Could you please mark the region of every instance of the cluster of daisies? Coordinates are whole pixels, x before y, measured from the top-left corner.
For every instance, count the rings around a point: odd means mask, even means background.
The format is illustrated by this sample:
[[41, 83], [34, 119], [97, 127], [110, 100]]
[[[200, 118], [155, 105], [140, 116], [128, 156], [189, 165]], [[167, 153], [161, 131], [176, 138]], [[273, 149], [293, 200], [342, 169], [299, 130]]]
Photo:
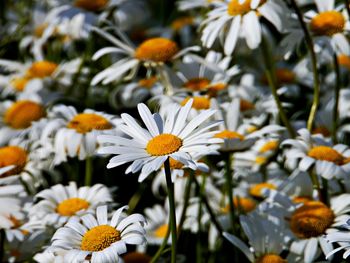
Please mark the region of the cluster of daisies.
[[256, 263], [313, 262], [340, 262], [350, 256], [350, 94], [350, 6], [348, 0], [179, 0], [175, 1], [147, 0], [35, 0], [31, 1], [2, 1], [0, 5], [0, 262], [78, 263], [149, 262], [252, 262]]

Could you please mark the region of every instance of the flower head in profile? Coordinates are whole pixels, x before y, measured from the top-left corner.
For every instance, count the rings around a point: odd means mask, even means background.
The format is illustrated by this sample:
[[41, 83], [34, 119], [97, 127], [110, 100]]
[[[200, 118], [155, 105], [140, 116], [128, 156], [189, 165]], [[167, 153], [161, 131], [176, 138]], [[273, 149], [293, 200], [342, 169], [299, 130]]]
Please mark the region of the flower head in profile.
[[167, 74], [163, 66], [168, 63], [176, 60], [191, 51], [198, 51], [200, 47], [196, 46], [190, 47], [181, 50], [175, 41], [161, 37], [150, 38], [142, 42], [139, 46], [135, 47], [130, 43], [125, 43], [115, 37], [107, 32], [97, 28], [93, 28], [97, 33], [115, 45], [116, 46], [102, 48], [95, 53], [92, 59], [96, 60], [105, 55], [113, 53], [118, 55], [122, 58], [112, 65], [99, 73], [93, 78], [91, 84], [95, 85], [101, 82], [105, 85], [114, 81], [118, 81], [124, 79], [132, 79], [136, 74], [140, 66], [143, 65], [148, 69], [152, 69], [161, 75]]
[[119, 125], [119, 129], [130, 138], [125, 138], [118, 136], [99, 135], [98, 139], [100, 143], [105, 143], [110, 144], [101, 148], [98, 152], [102, 154], [115, 154], [116, 156], [110, 159], [107, 168], [112, 168], [129, 162], [133, 163], [127, 168], [126, 173], [130, 172], [135, 173], [141, 170], [142, 177], [139, 177], [139, 181], [144, 180], [151, 172], [159, 170], [163, 164], [169, 157], [176, 160], [194, 170], [197, 168], [193, 159], [192, 154], [204, 154], [212, 151], [210, 144], [222, 142], [222, 139], [212, 137], [217, 131], [209, 130], [219, 125], [219, 121], [203, 125], [216, 111], [211, 110], [206, 110], [188, 122], [187, 120], [193, 102], [191, 99], [182, 107], [171, 105], [164, 120], [158, 113], [152, 114], [146, 105], [142, 104], [138, 104], [138, 111], [147, 129], [142, 128], [133, 117], [125, 113], [121, 115], [124, 124]]
[[96, 210], [96, 216], [89, 214], [71, 220], [63, 227], [57, 230], [52, 239], [52, 250], [59, 249], [68, 250], [64, 257], [66, 262], [72, 263], [75, 262], [84, 262], [88, 257], [91, 263], [99, 263], [119, 262], [119, 255], [126, 253], [127, 249], [126, 245], [140, 245], [146, 242], [145, 231], [143, 227], [146, 221], [144, 217], [140, 214], [135, 214], [128, 216], [123, 215], [123, 211], [127, 206], [122, 207], [115, 211], [111, 219], [108, 216], [107, 206], [99, 206]]

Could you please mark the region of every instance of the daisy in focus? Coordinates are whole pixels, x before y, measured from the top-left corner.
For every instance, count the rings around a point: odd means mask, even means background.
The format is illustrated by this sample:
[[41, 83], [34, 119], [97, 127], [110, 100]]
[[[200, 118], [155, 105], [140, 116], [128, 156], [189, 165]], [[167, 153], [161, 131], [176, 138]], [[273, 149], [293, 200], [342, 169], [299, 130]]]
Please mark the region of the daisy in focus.
[[259, 21], [260, 17], [263, 17], [273, 25], [281, 32], [284, 24], [283, 19], [283, 14], [284, 6], [280, 1], [268, 0], [260, 0], [256, 1], [246, 0], [242, 1], [236, 0], [227, 0], [223, 1], [216, 1], [211, 4], [215, 7], [207, 14], [207, 18], [202, 23], [203, 30], [201, 40], [204, 46], [208, 48], [212, 47], [216, 39], [220, 39], [226, 55], [231, 55], [236, 47], [237, 42], [240, 37], [244, 37], [249, 48], [254, 49], [258, 47], [261, 42], [262, 36], [262, 26]]
[[97, 206], [105, 204], [112, 201], [111, 195], [107, 187], [101, 184], [96, 184], [91, 187], [86, 186], [78, 188], [75, 182], [71, 182], [67, 187], [59, 184], [44, 190], [35, 195], [35, 199], [39, 201], [30, 208], [29, 216], [33, 222], [40, 220], [48, 225], [57, 226], [61, 226], [74, 216], [80, 216], [92, 212]]
[[133, 117], [125, 113], [121, 115], [124, 124], [119, 125], [119, 129], [129, 137], [127, 138], [115, 136], [102, 135], [98, 137], [99, 142], [111, 146], [104, 146], [97, 151], [102, 154], [116, 154], [116, 156], [110, 159], [107, 168], [112, 168], [132, 161], [132, 164], [127, 168], [126, 173], [135, 173], [141, 170], [142, 177], [139, 177], [139, 181], [144, 180], [151, 172], [159, 170], [164, 163], [169, 157], [183, 164], [193, 170], [197, 169], [196, 165], [191, 155], [196, 154], [200, 154], [204, 155], [211, 151], [210, 145], [223, 141], [217, 138], [212, 138], [217, 131], [209, 130], [219, 125], [219, 121], [206, 124], [204, 123], [216, 112], [212, 110], [206, 110], [188, 122], [187, 120], [193, 102], [191, 99], [182, 107], [171, 106], [173, 109], [168, 111], [168, 115], [163, 119], [158, 113], [152, 114], [146, 105], [142, 104], [138, 104], [138, 111], [147, 129], [142, 128]]
[[51, 247], [53, 251], [56, 249], [63, 249], [67, 251], [64, 257], [66, 263], [83, 262], [88, 259], [92, 263], [101, 263], [118, 262], [120, 255], [127, 252], [127, 245], [140, 245], [145, 243], [145, 231], [143, 226], [146, 222], [145, 218], [139, 214], [135, 214], [128, 216], [123, 215], [123, 211], [127, 206], [122, 207], [115, 211], [110, 220], [108, 215], [107, 206], [99, 206], [96, 210], [96, 215], [88, 214], [83, 216], [79, 219], [70, 220], [65, 226], [58, 229], [52, 238], [52, 243]]

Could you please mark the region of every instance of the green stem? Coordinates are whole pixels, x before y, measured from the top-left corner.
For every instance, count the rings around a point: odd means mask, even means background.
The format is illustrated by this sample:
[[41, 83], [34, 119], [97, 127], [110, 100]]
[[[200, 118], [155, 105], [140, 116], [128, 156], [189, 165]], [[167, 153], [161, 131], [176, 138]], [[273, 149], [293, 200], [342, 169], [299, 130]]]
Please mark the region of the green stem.
[[233, 173], [232, 166], [232, 153], [224, 153], [225, 157], [225, 172], [226, 188], [226, 192], [227, 194], [230, 211], [230, 213], [229, 211], [232, 229], [233, 231], [235, 228], [235, 219], [233, 197], [233, 182], [232, 177]]
[[291, 137], [294, 138], [296, 134], [288, 119], [288, 118], [283, 108], [282, 103], [279, 98], [277, 91], [278, 88], [276, 83], [275, 68], [273, 59], [271, 55], [271, 52], [267, 43], [266, 44], [266, 39], [263, 38], [261, 46], [262, 46], [262, 53], [264, 58], [266, 75], [271, 91], [278, 109], [279, 116], [281, 120], [287, 129]]
[[[207, 200], [205, 195], [199, 191], [199, 193], [200, 197], [208, 212], [210, 216], [211, 220], [211, 221], [214, 225], [219, 233], [222, 234], [224, 230], [223, 230], [221, 226], [216, 219], [215, 214], [211, 208]], [[200, 189], [200, 186], [196, 178], [194, 178], [194, 182], [196, 186], [197, 189]]]
[[132, 214], [139, 202], [140, 201], [143, 194], [146, 188], [146, 184], [140, 184], [139, 188], [136, 192], [131, 198], [128, 204], [129, 208], [128, 210], [128, 214]]
[[321, 190], [322, 194], [323, 202], [327, 205], [329, 205], [329, 201], [328, 188], [328, 183], [327, 179], [323, 178], [322, 179], [322, 192]]
[[92, 168], [93, 170], [92, 163], [92, 158], [91, 156], [87, 156], [85, 162], [85, 186], [91, 186], [92, 182]]
[[333, 111], [333, 118], [332, 137], [333, 143], [336, 144], [337, 142], [337, 136], [338, 118], [338, 114], [339, 98], [341, 86], [341, 78], [340, 74], [339, 63], [336, 54], [333, 55], [334, 64], [334, 68], [336, 76], [335, 91], [335, 101]]
[[185, 189], [184, 198], [184, 202], [183, 206], [180, 220], [178, 226], [178, 238], [181, 234], [182, 228], [185, 220], [186, 218], [186, 214], [189, 202], [190, 197], [191, 187], [193, 181], [194, 175], [194, 171], [192, 170], [191, 169], [190, 173]]
[[313, 189], [317, 191], [319, 199], [321, 202], [325, 202], [322, 191], [320, 185], [319, 180], [317, 175], [314, 171], [310, 171], [309, 174], [313, 185]]
[[[164, 250], [165, 246], [166, 247], [170, 234], [170, 227], [168, 227], [166, 234], [161, 245], [154, 256], [153, 257], [151, 261], [150, 262], [150, 263], [154, 263], [158, 261], [158, 259], [162, 254]], [[168, 224], [168, 225], [172, 224], [170, 222], [170, 218]]]
[[309, 31], [306, 24], [303, 19], [303, 16], [296, 2], [296, 0], [291, 0], [291, 4], [297, 15], [299, 22], [304, 33], [305, 41], [309, 50], [310, 53], [313, 72], [314, 84], [314, 94], [312, 106], [310, 112], [307, 123], [307, 127], [310, 133], [313, 127], [313, 124], [318, 106], [320, 97], [320, 85], [318, 69], [317, 64], [317, 60], [316, 55], [314, 49], [314, 45], [313, 40]]
[[171, 174], [169, 158], [168, 157], [164, 164], [166, 179], [167, 186], [168, 190], [169, 204], [169, 217], [171, 233], [172, 240], [171, 249], [171, 263], [176, 263], [176, 250], [177, 236], [176, 223], [175, 204], [174, 191], [174, 187], [173, 183], [171, 179]]

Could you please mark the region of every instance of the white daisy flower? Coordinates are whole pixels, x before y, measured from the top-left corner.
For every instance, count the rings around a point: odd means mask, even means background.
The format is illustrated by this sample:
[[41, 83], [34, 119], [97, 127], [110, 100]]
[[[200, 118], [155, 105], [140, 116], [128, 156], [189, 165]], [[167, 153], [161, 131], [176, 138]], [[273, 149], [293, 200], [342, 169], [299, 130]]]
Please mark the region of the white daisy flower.
[[6, 144], [13, 138], [18, 137], [25, 138], [26, 135], [30, 135], [36, 122], [42, 120], [46, 115], [46, 108], [39, 99], [39, 101], [34, 98], [30, 95], [28, 99], [23, 99], [15, 101], [5, 101], [0, 103], [0, 146]]
[[257, 213], [253, 212], [253, 213], [247, 216], [240, 216], [240, 224], [249, 241], [249, 247], [241, 240], [237, 237], [226, 232], [223, 233], [224, 237], [228, 240], [235, 246], [243, 252], [250, 262], [270, 262], [287, 263], [287, 260], [280, 256], [281, 253], [286, 246], [286, 240], [287, 234], [282, 227], [273, 223], [267, 219], [261, 216]]
[[3, 92], [3, 95], [14, 94], [34, 94], [41, 90], [52, 82], [56, 82], [62, 86], [66, 87], [72, 84], [72, 76], [79, 71], [82, 60], [79, 58], [58, 64], [54, 62], [43, 59], [24, 63], [8, 60], [0, 59], [0, 66], [4, 68], [10, 74], [1, 81], [7, 81], [6, 86]]
[[57, 226], [61, 226], [65, 223], [72, 217], [91, 213], [97, 206], [105, 204], [112, 201], [111, 195], [107, 187], [101, 184], [96, 184], [91, 187], [86, 186], [78, 188], [75, 182], [70, 182], [68, 186], [64, 186], [60, 184], [54, 186], [49, 189], [44, 190], [35, 195], [35, 199], [42, 199], [29, 210], [29, 217], [35, 221], [39, 219], [43, 221], [45, 224]]
[[283, 214], [282, 212], [279, 224], [286, 229], [289, 228], [294, 237], [290, 247], [290, 251], [297, 256], [301, 257], [301, 260], [306, 263], [314, 262], [319, 255], [320, 251], [326, 256], [334, 249], [333, 245], [325, 240], [324, 235], [325, 234], [336, 232], [338, 227], [342, 225], [344, 221], [349, 220], [350, 218], [348, 214], [350, 207], [350, 194], [342, 194], [331, 198], [329, 206], [319, 201], [306, 201], [302, 204], [293, 202], [288, 196], [271, 191], [274, 195], [273, 199], [282, 206]]
[[[4, 171], [0, 173], [0, 184], [6, 184], [21, 183], [25, 186], [27, 191], [34, 193], [38, 187], [43, 184], [44, 180], [42, 176], [41, 170], [37, 165], [37, 163], [33, 156], [33, 152], [32, 152], [30, 147], [26, 141], [16, 141], [6, 146], [0, 147], [0, 171], [3, 167]], [[8, 170], [9, 166], [12, 168]]]
[[225, 151], [240, 151], [251, 147], [258, 139], [258, 138], [268, 134], [272, 137], [278, 135], [278, 133], [284, 130], [284, 128], [280, 126], [276, 125], [268, 125], [259, 130], [260, 129], [255, 128], [255, 131], [250, 131], [247, 129], [247, 125], [243, 124], [240, 112], [240, 110], [242, 103], [241, 99], [235, 98], [231, 103], [223, 104], [221, 108], [214, 99], [211, 103], [214, 103], [213, 109], [219, 109], [216, 114], [216, 119], [223, 119], [224, 121], [220, 126], [220, 132], [213, 137], [224, 139], [224, 142], [220, 149], [220, 150]]
[[92, 80], [91, 84], [95, 85], [101, 82], [105, 85], [114, 81], [119, 81], [123, 79], [133, 79], [141, 65], [145, 66], [149, 70], [155, 70], [157, 76], [166, 76], [168, 75], [165, 69], [165, 63], [174, 61], [191, 51], [197, 51], [201, 49], [197, 46], [190, 47], [180, 50], [176, 42], [168, 39], [159, 37], [157, 38], [151, 38], [143, 42], [136, 48], [130, 43], [124, 43], [110, 34], [98, 28], [94, 28], [95, 31], [103, 37], [115, 45], [114, 47], [106, 47], [99, 50], [95, 53], [92, 59], [96, 60], [107, 54], [115, 53], [124, 56], [124, 58], [120, 59], [115, 63], [96, 75]]
[[147, 129], [142, 128], [133, 117], [124, 113], [121, 116], [125, 124], [119, 125], [119, 129], [131, 138], [123, 138], [119, 136], [113, 136], [103, 135], [99, 136], [99, 143], [112, 144], [101, 148], [97, 151], [102, 154], [117, 154], [108, 163], [107, 168], [112, 168], [129, 162], [133, 163], [127, 168], [126, 173], [130, 172], [135, 173], [141, 170], [141, 176], [138, 181], [144, 180], [151, 172], [159, 170], [163, 164], [169, 157], [180, 162], [185, 165], [194, 170], [197, 168], [191, 156], [196, 153], [205, 155], [211, 151], [210, 145], [223, 141], [211, 136], [217, 132], [209, 130], [217, 126], [220, 122], [215, 122], [203, 125], [216, 111], [208, 110], [203, 112], [189, 122], [187, 122], [188, 117], [193, 101], [191, 100], [183, 107], [178, 107], [170, 104], [167, 116], [163, 119], [158, 113], [152, 114], [145, 104], [138, 104], [138, 111]]
[[54, 166], [67, 161], [67, 157], [77, 157], [81, 160], [83, 160], [87, 157], [94, 155], [97, 148], [98, 148], [97, 135], [102, 134], [116, 134], [115, 128], [120, 123], [120, 119], [108, 114], [102, 112], [98, 112], [90, 109], [85, 109], [82, 113], [78, 113], [74, 107], [62, 105], [59, 105], [54, 107], [50, 113], [50, 120], [42, 132], [41, 141], [43, 147], [49, 147], [53, 144], [51, 151], [53, 152], [55, 156], [53, 162]]
[[284, 6], [280, 1], [270, 0], [259, 0], [255, 1], [247, 0], [242, 1], [236, 0], [226, 0], [222, 1], [213, 2], [214, 9], [207, 14], [207, 19], [202, 22], [203, 30], [201, 39], [204, 46], [209, 48], [212, 47], [216, 39], [221, 39], [223, 44], [225, 55], [231, 55], [235, 47], [239, 37], [244, 37], [249, 48], [253, 49], [257, 48], [261, 41], [262, 35], [262, 29], [259, 20], [260, 17], [264, 17], [276, 27], [279, 31], [283, 31], [283, 14]]
[[68, 251], [65, 255], [65, 262], [71, 263], [78, 262], [84, 262], [88, 257], [91, 263], [102, 262], [100, 263], [118, 262], [120, 255], [127, 251], [126, 244], [135, 245], [140, 245], [145, 243], [145, 231], [143, 226], [146, 221], [144, 217], [140, 214], [134, 214], [126, 217], [122, 213], [127, 206], [120, 208], [114, 212], [112, 217], [109, 221], [108, 216], [107, 206], [99, 206], [96, 210], [96, 216], [89, 214], [82, 216], [80, 219], [76, 218], [69, 221], [65, 226], [58, 229], [52, 238], [52, 246], [53, 250], [58, 249], [64, 249]]
[[325, 236], [325, 238], [328, 242], [333, 243], [337, 242], [340, 246], [327, 254], [326, 257], [327, 259], [331, 257], [334, 254], [342, 250], [345, 250], [343, 254], [343, 258], [346, 259], [350, 254], [350, 240], [349, 236], [350, 226], [350, 219], [348, 219], [343, 221], [343, 224], [338, 227], [338, 231], [336, 231], [329, 233]]
[[[144, 211], [147, 221], [147, 225], [145, 226], [147, 243], [150, 244], [158, 245], [162, 244], [163, 240], [166, 236], [167, 232], [169, 228], [169, 211], [168, 202], [166, 201], [164, 206], [159, 205], [155, 205], [151, 208], [146, 208]], [[182, 207], [178, 206], [175, 211], [176, 215], [176, 219], [181, 217]], [[169, 238], [167, 242], [171, 245], [171, 238]]]
[[64, 255], [68, 252], [64, 250], [62, 250], [50, 251], [50, 249], [46, 249], [46, 250], [40, 253], [35, 254], [33, 258], [36, 262], [41, 263], [64, 263]]
[[321, 0], [315, 0], [316, 5], [317, 7], [318, 13], [312, 10], [306, 13], [305, 16], [309, 21], [309, 27], [312, 33], [315, 35], [317, 43], [321, 46], [326, 45], [326, 47], [336, 53], [350, 55], [350, 46], [346, 36], [350, 29], [350, 23], [347, 16], [344, 11], [343, 13], [339, 8], [335, 8], [335, 0], [329, 0], [325, 1]]
[[315, 171], [316, 174], [326, 179], [337, 178], [347, 178], [350, 170], [349, 158], [350, 156], [350, 151], [346, 145], [340, 144], [333, 146], [323, 138], [320, 134], [312, 135], [305, 128], [298, 131], [299, 136], [295, 139], [289, 139], [282, 142], [282, 146], [288, 145], [291, 149], [286, 149], [285, 154], [286, 158], [286, 162], [296, 160], [301, 171]]

